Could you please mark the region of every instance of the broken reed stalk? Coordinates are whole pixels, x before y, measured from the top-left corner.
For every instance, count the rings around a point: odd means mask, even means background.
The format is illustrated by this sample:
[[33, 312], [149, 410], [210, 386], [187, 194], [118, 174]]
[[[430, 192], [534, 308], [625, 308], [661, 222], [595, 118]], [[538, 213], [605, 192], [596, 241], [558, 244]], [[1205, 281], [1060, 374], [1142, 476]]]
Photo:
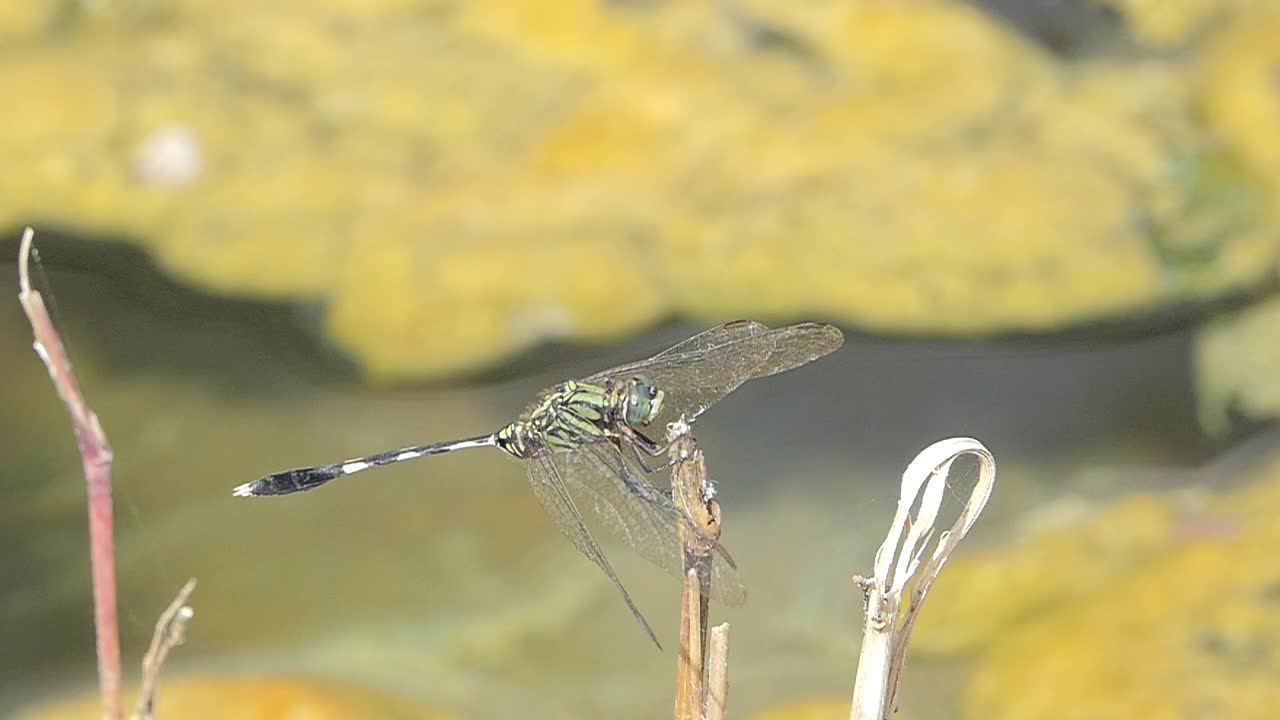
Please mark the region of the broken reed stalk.
[[707, 678], [705, 690], [705, 720], [723, 720], [727, 701], [728, 679], [727, 657], [729, 634], [729, 624], [723, 623], [711, 629], [706, 655], [706, 674]]
[[[723, 654], [727, 646], [727, 637], [721, 642], [719, 664], [719, 681], [726, 684], [717, 690], [715, 698], [709, 703], [708, 683], [705, 675], [707, 668], [707, 636], [712, 562], [716, 543], [720, 535], [720, 509], [707, 478], [704, 458], [690, 432], [689, 426], [683, 417], [668, 426], [669, 453], [672, 463], [672, 498], [686, 519], [680, 528], [679, 535], [683, 553], [685, 573], [682, 592], [680, 644], [677, 666], [676, 720], [703, 720], [710, 704], [718, 704], [722, 714], [727, 692], [727, 671]], [[722, 633], [728, 635], [726, 624]]]
[[33, 228], [25, 228], [19, 252], [19, 300], [33, 329], [35, 351], [45, 365], [56, 390], [69, 411], [80, 454], [87, 487], [91, 569], [99, 685], [103, 719], [114, 720], [121, 719], [121, 680], [112, 506], [111, 471], [112, 451], [97, 416], [84, 402], [63, 345], [39, 292], [31, 289], [28, 268], [34, 234]]
[[[854, 578], [865, 597], [864, 633], [850, 714], [851, 720], [888, 720], [895, 713], [908, 639], [927, 593], [953, 550], [969, 531], [991, 495], [996, 473], [994, 457], [979, 441], [969, 438], [951, 438], [930, 445], [911, 462], [903, 475], [900, 498], [891, 527], [874, 560], [874, 576]], [[950, 529], [939, 533], [935, 547], [921, 567], [921, 561], [930, 542], [952, 464], [963, 455], [974, 455], [979, 463], [979, 478], [962, 512]], [[916, 580], [905, 607], [902, 602], [904, 592], [912, 578]], [[917, 498], [921, 501], [919, 509], [912, 515]]]
[[161, 615], [156, 624], [151, 643], [142, 663], [142, 677], [137, 708], [131, 720], [153, 720], [155, 716], [156, 694], [160, 672], [170, 650], [183, 642], [186, 624], [192, 617], [194, 613], [188, 602], [196, 584], [196, 579], [190, 579], [180, 590], [174, 600]]

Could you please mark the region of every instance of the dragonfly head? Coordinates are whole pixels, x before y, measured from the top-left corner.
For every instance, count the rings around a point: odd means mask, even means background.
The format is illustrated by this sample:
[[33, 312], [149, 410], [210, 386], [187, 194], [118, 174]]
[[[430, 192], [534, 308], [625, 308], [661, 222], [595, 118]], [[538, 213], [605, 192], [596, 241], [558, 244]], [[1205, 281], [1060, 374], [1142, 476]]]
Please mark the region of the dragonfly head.
[[645, 426], [652, 422], [658, 415], [662, 408], [664, 397], [663, 391], [655, 387], [651, 379], [644, 375], [636, 375], [629, 380], [626, 387], [624, 409], [626, 422], [631, 425]]

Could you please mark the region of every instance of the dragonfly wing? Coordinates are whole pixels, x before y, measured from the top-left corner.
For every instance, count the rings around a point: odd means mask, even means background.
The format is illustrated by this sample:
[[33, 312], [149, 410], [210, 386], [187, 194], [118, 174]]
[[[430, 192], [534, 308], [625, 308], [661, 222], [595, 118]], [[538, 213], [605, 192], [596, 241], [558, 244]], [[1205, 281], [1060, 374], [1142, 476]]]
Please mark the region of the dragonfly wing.
[[769, 327], [757, 322], [748, 320], [736, 320], [708, 329], [669, 348], [650, 358], [648, 362], [662, 358], [685, 353], [704, 351], [726, 343], [768, 333]]
[[622, 382], [634, 374], [645, 374], [665, 393], [663, 410], [655, 424], [668, 422], [682, 415], [691, 420], [748, 380], [778, 373], [798, 367], [832, 352], [842, 344], [843, 336], [836, 327], [818, 323], [805, 323], [774, 329], [752, 321], [735, 321], [704, 332], [680, 343], [649, 359], [609, 369], [587, 378], [587, 382], [601, 382], [608, 377]]
[[616, 587], [634, 617], [657, 646], [662, 647], [652, 629], [636, 605], [587, 527], [581, 514], [576, 507], [557, 468], [548, 456], [532, 459], [525, 462], [532, 489], [546, 512], [554, 521], [561, 531], [579, 551], [598, 566]]
[[[678, 578], [683, 576], [683, 550], [679, 538], [679, 526], [686, 518], [669, 497], [632, 472], [615, 446], [607, 442], [586, 444], [577, 451], [553, 455], [568, 488], [594, 511], [608, 529], [623, 540], [641, 556]], [[745, 601], [746, 589], [728, 554], [719, 545], [712, 565], [711, 578], [711, 598], [730, 607], [740, 605]]]

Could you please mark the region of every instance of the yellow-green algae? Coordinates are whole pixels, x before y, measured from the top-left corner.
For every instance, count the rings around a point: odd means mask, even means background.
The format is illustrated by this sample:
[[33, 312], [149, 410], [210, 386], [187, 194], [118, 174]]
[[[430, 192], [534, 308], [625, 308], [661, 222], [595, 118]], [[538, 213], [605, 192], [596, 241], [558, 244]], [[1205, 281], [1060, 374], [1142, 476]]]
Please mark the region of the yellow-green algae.
[[1195, 351], [1198, 399], [1202, 424], [1211, 431], [1221, 433], [1228, 429], [1232, 412], [1260, 420], [1280, 416], [1280, 300], [1269, 300], [1216, 321], [1198, 336]]
[[[1261, 482], [1212, 506], [1213, 516], [1187, 526], [1167, 553], [1111, 582], [1071, 606], [999, 638], [980, 663], [967, 695], [968, 716], [1006, 720], [1050, 717], [1071, 719], [1227, 717], [1245, 720], [1275, 717], [1280, 710], [1277, 650], [1280, 646], [1280, 574], [1274, 561], [1280, 546], [1280, 463], [1273, 459], [1255, 479]], [[1054, 565], [1053, 572], [1070, 572], [1069, 568]]]
[[[379, 718], [385, 720], [456, 720], [460, 715], [419, 705], [380, 691], [344, 685], [328, 680], [229, 678], [197, 676], [181, 676], [162, 679], [156, 708], [158, 717], [191, 720], [352, 720], [363, 718]], [[95, 692], [80, 698], [29, 709], [18, 716], [18, 720], [89, 720], [102, 717], [98, 699]], [[128, 693], [131, 704], [137, 690]]]
[[1196, 108], [1212, 132], [1244, 162], [1271, 196], [1273, 218], [1275, 205], [1280, 205], [1280, 134], [1275, 131], [1280, 122], [1280, 83], [1276, 80], [1280, 69], [1280, 44], [1274, 41], [1280, 31], [1280, 5], [1259, 2], [1256, 10], [1235, 19], [1208, 40], [1204, 51], [1197, 60], [1195, 87]]
[[1268, 0], [1093, 0], [1096, 4], [1113, 9], [1120, 13], [1134, 38], [1146, 46], [1163, 49], [1181, 46], [1193, 40], [1197, 34], [1210, 30], [1213, 24], [1234, 13], [1260, 8]]
[[1220, 717], [1269, 718], [1280, 712], [1276, 651], [1280, 644], [1280, 574], [1274, 562], [1280, 543], [1280, 459], [1273, 450], [1240, 488], [1215, 499], [1203, 489], [1168, 495], [1134, 495], [1094, 513], [1069, 513], [1052, 528], [1043, 528], [1003, 548], [955, 558], [944, 573], [922, 616], [911, 646], [917, 654], [964, 653], [977, 658], [965, 696], [966, 717], [1002, 720]]
[[823, 698], [806, 700], [773, 706], [759, 711], [750, 716], [751, 720], [843, 720], [849, 717], [850, 707], [850, 698]]
[[[701, 317], [822, 315], [873, 330], [957, 334], [1049, 329], [1255, 285], [1272, 270], [1277, 252], [1274, 221], [1260, 202], [1218, 203], [1280, 179], [1253, 111], [1268, 91], [1259, 73], [1273, 50], [1256, 27], [1266, 9], [1239, 1], [1214, 4], [1212, 28], [1254, 37], [1245, 47], [1207, 32], [1192, 55], [1204, 68], [1191, 74], [1182, 58], [1059, 61], [997, 20], [959, 0], [867, 0], [863, 2], [627, 3], [525, 0], [460, 3], [352, 0], [337, 3], [140, 1], [96, 5], [7, 3], [0, 11], [0, 85], [18, 100], [0, 144], [11, 171], [0, 182], [0, 215], [17, 222], [35, 219], [132, 236], [177, 276], [218, 291], [324, 302], [324, 328], [376, 377], [429, 376], [493, 362], [547, 337], [594, 339], [624, 334], [674, 312]], [[195, 175], [160, 179], [140, 170], [140, 148], [176, 127], [193, 144]]]
[[[1222, 32], [1203, 61], [1202, 98], [1205, 114], [1217, 133], [1237, 148], [1240, 156], [1249, 160], [1256, 175], [1264, 181], [1273, 207], [1280, 206], [1280, 93], [1280, 42], [1280, 7], [1274, 7], [1251, 22], [1237, 22]], [[1276, 386], [1280, 363], [1280, 307], [1273, 299], [1216, 320], [1197, 340], [1196, 355], [1202, 419], [1209, 428], [1220, 431], [1228, 426], [1229, 409], [1250, 418], [1264, 420], [1280, 416], [1280, 386]]]
[[1139, 494], [1093, 513], [1084, 507], [1023, 538], [1009, 542], [1012, 548], [964, 554], [951, 560], [937, 582], [918, 621], [911, 643], [912, 652], [922, 655], [971, 653], [980, 650], [1006, 632], [1017, 632], [1021, 623], [1077, 602], [1168, 549], [1173, 542], [1178, 510], [1165, 499]]

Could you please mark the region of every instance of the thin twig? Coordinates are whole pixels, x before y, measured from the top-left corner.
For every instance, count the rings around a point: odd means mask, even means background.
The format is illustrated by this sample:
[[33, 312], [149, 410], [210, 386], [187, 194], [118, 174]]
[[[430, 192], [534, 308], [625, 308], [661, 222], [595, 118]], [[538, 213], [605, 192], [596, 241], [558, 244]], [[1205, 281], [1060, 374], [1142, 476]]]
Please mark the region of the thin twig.
[[727, 704], [728, 686], [728, 664], [727, 659], [729, 635], [729, 623], [723, 623], [711, 629], [707, 652], [707, 671], [705, 720], [723, 720]]
[[682, 418], [668, 427], [669, 452], [673, 464], [671, 497], [685, 518], [679, 529], [685, 572], [682, 595], [681, 648], [677, 663], [677, 691], [675, 717], [679, 720], [701, 720], [706, 706], [706, 684], [705, 679], [707, 636], [713, 555], [721, 530], [719, 505], [712, 497], [703, 456], [690, 432], [688, 423]]
[[19, 299], [32, 327], [35, 340], [33, 348], [47, 368], [54, 387], [68, 409], [78, 445], [87, 486], [91, 566], [99, 682], [103, 719], [119, 720], [122, 711], [120, 691], [121, 680], [112, 507], [111, 475], [112, 451], [97, 417], [84, 402], [63, 345], [39, 292], [31, 289], [28, 268], [34, 234], [33, 228], [25, 228], [19, 254]]
[[[979, 441], [969, 438], [953, 438], [935, 443], [920, 453], [904, 472], [899, 502], [890, 530], [875, 557], [873, 578], [854, 578], [866, 599], [863, 644], [859, 660], [850, 720], [888, 720], [895, 711], [909, 637], [925, 597], [951, 553], [976, 521], [992, 492], [996, 470], [993, 456]], [[939, 534], [937, 543], [922, 568], [921, 561], [932, 537], [951, 466], [962, 455], [974, 455], [979, 461], [979, 478], [971, 495], [960, 515], [950, 529]], [[903, 592], [918, 570], [919, 577], [904, 609], [902, 604]], [[919, 496], [920, 506], [914, 517], [910, 513]]]
[[159, 675], [169, 651], [183, 642], [186, 623], [192, 618], [194, 612], [188, 603], [190, 597], [196, 585], [196, 581], [193, 577], [180, 590], [174, 600], [161, 615], [156, 624], [150, 646], [142, 662], [142, 677], [137, 708], [131, 720], [154, 720], [155, 699]]

